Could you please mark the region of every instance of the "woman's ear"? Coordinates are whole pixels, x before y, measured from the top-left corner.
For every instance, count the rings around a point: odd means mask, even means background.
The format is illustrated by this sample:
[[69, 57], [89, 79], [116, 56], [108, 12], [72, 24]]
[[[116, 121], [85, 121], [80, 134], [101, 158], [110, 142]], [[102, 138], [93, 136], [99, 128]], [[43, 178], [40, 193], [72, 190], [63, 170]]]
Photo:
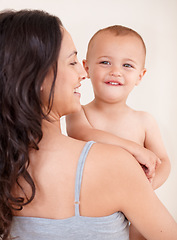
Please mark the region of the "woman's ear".
[[136, 83], [136, 86], [139, 85], [139, 84], [141, 81], [143, 77], [147, 71], [147, 69], [146, 68], [142, 69], [142, 70], [139, 75], [139, 77]]
[[89, 76], [89, 69], [88, 65], [87, 60], [83, 59], [85, 60], [82, 61], [83, 65], [84, 68], [87, 73], [87, 78], [91, 78]]

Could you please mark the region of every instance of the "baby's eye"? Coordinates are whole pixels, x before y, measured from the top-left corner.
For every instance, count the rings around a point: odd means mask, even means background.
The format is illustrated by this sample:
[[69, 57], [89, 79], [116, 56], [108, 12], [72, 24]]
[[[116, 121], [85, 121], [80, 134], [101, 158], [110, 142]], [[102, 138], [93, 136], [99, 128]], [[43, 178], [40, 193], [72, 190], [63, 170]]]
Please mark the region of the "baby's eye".
[[122, 65], [125, 67], [128, 68], [132, 68], [134, 67], [130, 64], [126, 64], [128, 63]]
[[77, 64], [77, 62], [75, 61], [73, 62], [72, 62], [69, 64], [73, 66]]
[[110, 65], [110, 62], [108, 61], [101, 61], [100, 64], [109, 65]]

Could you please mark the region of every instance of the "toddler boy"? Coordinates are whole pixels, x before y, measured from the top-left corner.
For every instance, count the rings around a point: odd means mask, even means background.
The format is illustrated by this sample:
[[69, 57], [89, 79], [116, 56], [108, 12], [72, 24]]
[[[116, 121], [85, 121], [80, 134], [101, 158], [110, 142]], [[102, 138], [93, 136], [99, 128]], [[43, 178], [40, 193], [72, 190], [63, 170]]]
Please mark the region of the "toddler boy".
[[[67, 131], [69, 136], [87, 141], [92, 140], [110, 144], [119, 145], [131, 153], [139, 162], [144, 168], [146, 174], [152, 185], [153, 189], [155, 189], [162, 185], [168, 177], [170, 170], [170, 163], [161, 136], [159, 129], [155, 120], [150, 114], [142, 111], [136, 111], [126, 105], [126, 101], [129, 94], [141, 81], [146, 72], [145, 65], [146, 48], [142, 37], [132, 29], [116, 25], [98, 31], [91, 39], [89, 43], [86, 60], [83, 60], [84, 67], [92, 83], [95, 97], [93, 101], [82, 107], [82, 111], [71, 115], [66, 118], [67, 124]], [[141, 237], [137, 235], [136, 239], [141, 239]], [[136, 234], [130, 238], [135, 239]]]

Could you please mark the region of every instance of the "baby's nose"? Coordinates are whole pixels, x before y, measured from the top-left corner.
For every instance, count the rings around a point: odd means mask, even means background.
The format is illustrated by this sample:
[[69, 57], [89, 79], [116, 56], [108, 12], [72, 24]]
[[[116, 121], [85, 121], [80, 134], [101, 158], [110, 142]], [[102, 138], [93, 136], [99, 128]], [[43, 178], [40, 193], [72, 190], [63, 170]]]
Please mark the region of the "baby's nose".
[[120, 77], [121, 75], [121, 71], [120, 67], [116, 66], [112, 67], [109, 74], [111, 75], [109, 76]]

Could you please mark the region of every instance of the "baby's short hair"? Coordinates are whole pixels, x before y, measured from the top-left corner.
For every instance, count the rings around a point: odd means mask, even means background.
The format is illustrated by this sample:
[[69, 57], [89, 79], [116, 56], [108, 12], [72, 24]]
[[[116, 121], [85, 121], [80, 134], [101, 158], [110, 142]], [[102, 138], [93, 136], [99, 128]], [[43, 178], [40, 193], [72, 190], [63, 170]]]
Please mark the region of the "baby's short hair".
[[[98, 34], [103, 32], [107, 32], [107, 31], [115, 35], [116, 36], [122, 36], [131, 35], [136, 37], [140, 39], [142, 43], [144, 50], [146, 56], [146, 48], [143, 38], [134, 30], [130, 28], [120, 25], [112, 25], [114, 26], [110, 26], [99, 30], [94, 34], [90, 40], [88, 45], [88, 49], [89, 51], [89, 48], [91, 44], [94, 39]], [[87, 50], [87, 54], [88, 52]]]

